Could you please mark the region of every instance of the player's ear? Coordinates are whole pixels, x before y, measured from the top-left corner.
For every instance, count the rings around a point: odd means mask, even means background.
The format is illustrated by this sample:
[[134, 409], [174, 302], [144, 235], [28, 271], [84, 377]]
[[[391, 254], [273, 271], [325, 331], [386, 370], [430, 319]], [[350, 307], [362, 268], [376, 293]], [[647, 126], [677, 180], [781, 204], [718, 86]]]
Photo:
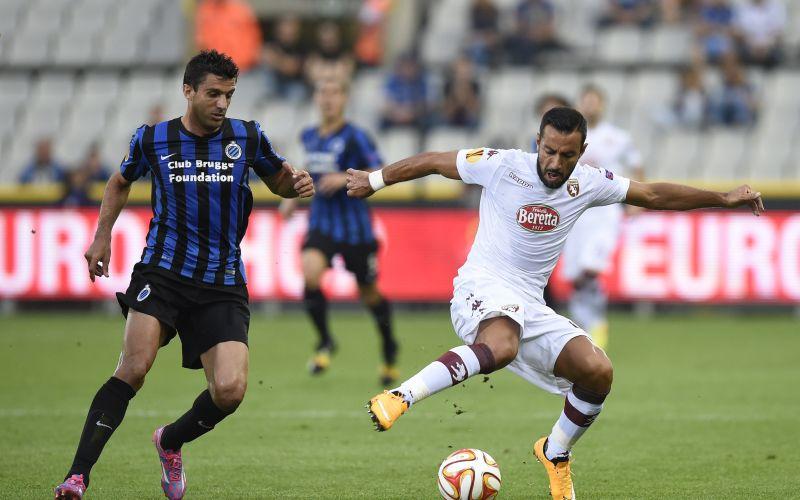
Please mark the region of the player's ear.
[[535, 141], [537, 146], [537, 150], [539, 150], [541, 145], [540, 144], [541, 138], [541, 134], [537, 132]]
[[183, 92], [184, 96], [188, 99], [190, 99], [194, 91], [193, 87], [191, 85], [184, 83], [183, 86]]
[[582, 146], [581, 151], [581, 156], [583, 155], [588, 146], [588, 143], [584, 143]]

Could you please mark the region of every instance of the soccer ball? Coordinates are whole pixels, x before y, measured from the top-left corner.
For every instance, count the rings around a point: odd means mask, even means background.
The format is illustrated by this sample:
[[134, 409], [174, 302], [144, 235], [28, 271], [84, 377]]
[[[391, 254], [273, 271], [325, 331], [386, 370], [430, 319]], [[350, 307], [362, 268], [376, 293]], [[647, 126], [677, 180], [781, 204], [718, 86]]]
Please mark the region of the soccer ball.
[[477, 500], [494, 499], [501, 488], [501, 474], [497, 462], [486, 452], [476, 449], [460, 449], [450, 454], [441, 464], [438, 471], [438, 487], [443, 499], [450, 500], [462, 500], [466, 499]]

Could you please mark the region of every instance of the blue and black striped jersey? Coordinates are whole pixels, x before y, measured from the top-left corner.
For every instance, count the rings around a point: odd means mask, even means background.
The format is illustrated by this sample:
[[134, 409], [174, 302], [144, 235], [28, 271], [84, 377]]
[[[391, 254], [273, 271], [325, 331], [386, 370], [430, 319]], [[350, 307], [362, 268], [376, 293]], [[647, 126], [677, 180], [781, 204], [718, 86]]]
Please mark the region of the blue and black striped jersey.
[[[348, 123], [336, 132], [325, 136], [320, 135], [318, 127], [307, 128], [301, 134], [301, 139], [306, 155], [306, 167], [316, 183], [326, 173], [345, 172], [348, 168], [368, 170], [382, 167], [382, 160], [373, 141], [365, 130]], [[350, 244], [363, 244], [375, 241], [369, 209], [365, 200], [348, 197], [344, 188], [329, 196], [325, 196], [318, 192], [311, 202], [309, 221], [309, 230], [322, 232], [336, 242]]]
[[153, 213], [141, 262], [158, 266], [200, 282], [219, 285], [239, 285], [247, 282], [239, 245], [245, 233], [252, 204], [252, 194], [249, 187], [249, 172], [251, 167], [259, 177], [267, 177], [279, 171], [284, 159], [276, 153], [257, 122], [226, 118], [218, 132], [206, 137], [197, 136], [185, 129], [179, 117], [153, 126], [143, 126], [136, 131], [131, 141], [129, 154], [120, 166], [122, 176], [129, 181], [134, 181], [150, 171], [152, 183], [151, 202]]

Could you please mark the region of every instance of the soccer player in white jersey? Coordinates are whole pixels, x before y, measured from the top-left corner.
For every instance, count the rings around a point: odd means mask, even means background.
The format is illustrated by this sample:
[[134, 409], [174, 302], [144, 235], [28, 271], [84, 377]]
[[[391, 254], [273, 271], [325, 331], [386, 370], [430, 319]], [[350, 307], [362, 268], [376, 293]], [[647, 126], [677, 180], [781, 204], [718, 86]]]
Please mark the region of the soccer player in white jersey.
[[[565, 278], [570, 281], [573, 291], [569, 301], [570, 316], [579, 326], [589, 333], [595, 344], [605, 349], [608, 342], [607, 295], [599, 279], [609, 266], [620, 235], [625, 209], [618, 203], [589, 209], [578, 219], [568, 237], [563, 252], [562, 259]], [[629, 133], [603, 119], [606, 101], [603, 91], [598, 87], [589, 85], [582, 90], [577, 107], [587, 120], [587, 147], [580, 162], [593, 167], [603, 168], [623, 177], [638, 181], [643, 180], [641, 155], [634, 145]]]
[[668, 183], [643, 184], [578, 162], [585, 149], [586, 121], [574, 108], [557, 107], [544, 114], [538, 138], [539, 154], [486, 148], [436, 153], [422, 153], [371, 172], [348, 170], [348, 195], [364, 199], [387, 185], [435, 174], [482, 186], [479, 226], [471, 251], [455, 279], [451, 313], [454, 329], [465, 344], [452, 348], [394, 390], [384, 392], [371, 399], [367, 407], [378, 430], [388, 430], [407, 409], [428, 396], [455, 385], [479, 373], [487, 374], [505, 366], [544, 390], [565, 396], [564, 409], [549, 434], [536, 441], [532, 451], [547, 471], [552, 497], [559, 500], [575, 498], [570, 472], [571, 448], [599, 415], [612, 384], [612, 364], [604, 352], [595, 346], [583, 330], [545, 305], [541, 294], [573, 224], [587, 208], [622, 202], [651, 209], [672, 210], [749, 205], [757, 216], [764, 208], [759, 194], [746, 185], [724, 194]]

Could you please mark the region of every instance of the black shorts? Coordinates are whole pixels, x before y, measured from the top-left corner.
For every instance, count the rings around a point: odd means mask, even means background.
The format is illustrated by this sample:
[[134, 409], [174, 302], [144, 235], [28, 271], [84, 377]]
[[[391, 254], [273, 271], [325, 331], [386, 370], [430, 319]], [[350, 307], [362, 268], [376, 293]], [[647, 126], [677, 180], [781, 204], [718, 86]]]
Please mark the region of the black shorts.
[[359, 285], [365, 285], [374, 284], [377, 279], [377, 253], [379, 247], [377, 241], [355, 245], [337, 242], [330, 237], [316, 230], [308, 232], [302, 247], [303, 250], [311, 248], [320, 250], [327, 257], [329, 267], [334, 255], [338, 254], [342, 256], [346, 269], [354, 274]]
[[229, 341], [237, 341], [247, 344], [250, 315], [246, 285], [212, 285], [193, 281], [156, 266], [138, 263], [134, 266], [129, 287], [125, 293], [117, 293], [116, 297], [126, 318], [129, 308], [154, 317], [170, 330], [164, 346], [178, 333], [182, 346], [183, 368], [202, 369], [200, 355], [219, 343]]

